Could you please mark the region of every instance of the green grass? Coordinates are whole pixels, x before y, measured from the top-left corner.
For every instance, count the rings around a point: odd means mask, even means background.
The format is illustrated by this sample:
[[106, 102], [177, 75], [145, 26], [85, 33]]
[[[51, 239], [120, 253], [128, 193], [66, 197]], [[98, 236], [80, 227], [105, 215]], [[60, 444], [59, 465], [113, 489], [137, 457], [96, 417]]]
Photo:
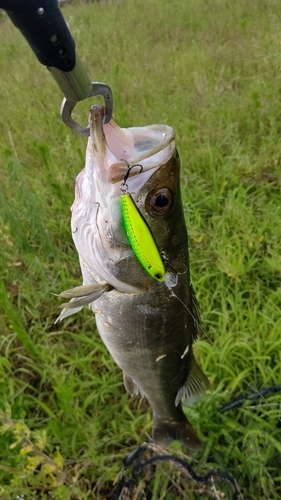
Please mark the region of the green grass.
[[[173, 2], [166, 0], [102, 0], [94, 3], [77, 2], [65, 7], [63, 11], [75, 39], [78, 53], [92, 79], [107, 82], [113, 90], [116, 122], [123, 127], [165, 122], [175, 128], [182, 165], [182, 191], [190, 244], [191, 275], [202, 311], [204, 333], [194, 349], [214, 388], [214, 392], [189, 409], [188, 414], [204, 443], [203, 450], [190, 460], [197, 472], [202, 475], [212, 467], [235, 476], [245, 500], [278, 500], [281, 494], [281, 428], [280, 393], [220, 414], [219, 408], [236, 396], [280, 383], [281, 349], [280, 301], [281, 297], [281, 197], [281, 59], [280, 2], [276, 0], [212, 0], [180, 0]], [[124, 457], [146, 439], [151, 430], [151, 412], [145, 401], [129, 398], [123, 389], [122, 376], [98, 336], [92, 314], [86, 310], [58, 325], [53, 323], [59, 313], [57, 298], [51, 295], [81, 283], [78, 259], [71, 237], [69, 208], [73, 202], [75, 177], [83, 167], [86, 142], [66, 128], [59, 118], [60, 92], [45, 68], [39, 64], [25, 41], [9, 20], [2, 16], [0, 39], [0, 123], [1, 207], [0, 276], [0, 400], [2, 428], [0, 439], [0, 498], [13, 500], [23, 494], [25, 499], [103, 499], [111, 495]], [[131, 492], [131, 498], [143, 500], [144, 491], [152, 499], [203, 498], [231, 498], [231, 488], [215, 479], [215, 489], [203, 490], [173, 467], [162, 465], [142, 476], [139, 490]], [[86, 124], [88, 110], [93, 100], [77, 105], [76, 119]], [[180, 447], [174, 446], [169, 451], [180, 453]]]

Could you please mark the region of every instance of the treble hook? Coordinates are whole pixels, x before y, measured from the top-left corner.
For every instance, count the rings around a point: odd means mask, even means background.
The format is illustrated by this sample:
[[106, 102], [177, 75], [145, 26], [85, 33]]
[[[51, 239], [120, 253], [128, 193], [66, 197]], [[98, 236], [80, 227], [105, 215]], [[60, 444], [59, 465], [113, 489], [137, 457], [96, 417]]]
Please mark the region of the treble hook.
[[135, 164], [130, 166], [129, 165], [127, 161], [128, 160], [122, 159], [119, 161], [124, 161], [127, 165], [127, 171], [124, 177], [123, 183], [121, 184], [120, 189], [122, 194], [126, 194], [128, 190], [128, 186], [126, 182], [130, 174], [131, 170], [135, 167], [140, 167], [140, 173], [142, 172], [143, 168], [143, 166], [139, 164]]

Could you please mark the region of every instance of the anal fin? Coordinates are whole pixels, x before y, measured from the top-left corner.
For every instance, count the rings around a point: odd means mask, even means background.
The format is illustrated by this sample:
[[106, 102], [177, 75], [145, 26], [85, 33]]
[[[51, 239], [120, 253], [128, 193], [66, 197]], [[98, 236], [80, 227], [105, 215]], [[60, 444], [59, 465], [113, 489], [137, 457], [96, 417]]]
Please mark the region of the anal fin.
[[123, 379], [125, 388], [130, 395], [133, 396], [140, 394], [138, 393], [140, 392], [138, 387], [134, 380], [133, 380], [131, 376], [130, 376], [125, 372], [123, 370]]

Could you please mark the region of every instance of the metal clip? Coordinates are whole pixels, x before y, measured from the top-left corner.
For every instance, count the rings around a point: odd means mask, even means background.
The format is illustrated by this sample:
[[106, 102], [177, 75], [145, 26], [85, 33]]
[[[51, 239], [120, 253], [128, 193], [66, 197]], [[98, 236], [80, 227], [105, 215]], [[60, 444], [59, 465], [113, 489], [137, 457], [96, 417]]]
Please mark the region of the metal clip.
[[[72, 119], [71, 114], [77, 102], [73, 102], [68, 100], [64, 97], [61, 107], [60, 111], [61, 117], [64, 123], [76, 133], [85, 137], [89, 137], [90, 133], [90, 126], [83, 127], [76, 122]], [[108, 123], [112, 117], [113, 107], [113, 99], [112, 92], [109, 86], [104, 83], [98, 82], [92, 82], [92, 89], [87, 98], [93, 96], [100, 95], [104, 97], [106, 112], [103, 118], [104, 124]]]

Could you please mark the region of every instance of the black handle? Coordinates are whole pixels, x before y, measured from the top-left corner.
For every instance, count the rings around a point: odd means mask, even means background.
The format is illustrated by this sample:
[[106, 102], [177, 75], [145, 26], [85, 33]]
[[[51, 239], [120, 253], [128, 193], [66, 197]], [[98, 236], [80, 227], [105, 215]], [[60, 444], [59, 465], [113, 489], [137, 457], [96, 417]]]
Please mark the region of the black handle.
[[14, 24], [21, 32], [28, 42], [40, 62], [49, 67], [54, 67], [64, 72], [68, 72], [73, 70], [76, 64], [75, 47], [75, 43], [71, 35], [58, 6], [58, 0], [0, 0], [0, 8], [4, 9]]
[[106, 84], [99, 82], [92, 83], [79, 58], [75, 53], [75, 43], [70, 33], [58, 6], [58, 0], [0, 0], [0, 8], [4, 9], [14, 24], [21, 32], [28, 42], [40, 62], [48, 67], [57, 84], [65, 96], [63, 101], [61, 114], [65, 123], [74, 130], [83, 135], [89, 135], [88, 129], [82, 127], [72, 120], [71, 113], [76, 103], [88, 97], [95, 95], [102, 95], [105, 101], [106, 113], [104, 117], [104, 123], [108, 123], [112, 116], [113, 100], [111, 89]]

